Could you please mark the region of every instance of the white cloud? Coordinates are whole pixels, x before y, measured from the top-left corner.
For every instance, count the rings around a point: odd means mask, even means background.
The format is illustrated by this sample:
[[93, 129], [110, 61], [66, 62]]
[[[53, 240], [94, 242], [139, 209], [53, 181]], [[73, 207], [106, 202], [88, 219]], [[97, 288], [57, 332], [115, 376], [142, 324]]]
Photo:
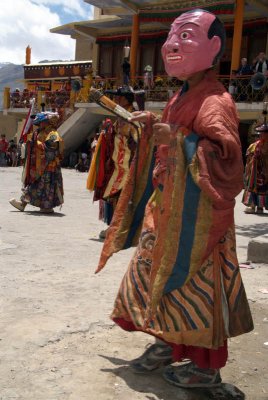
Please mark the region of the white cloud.
[[70, 14], [74, 14], [82, 18], [83, 19], [84, 18], [88, 19], [90, 15], [90, 11], [89, 13], [90, 8], [88, 4], [87, 5], [81, 1], [75, 0], [32, 0], [32, 2], [38, 5], [42, 4], [49, 7], [53, 6], [54, 7], [59, 7], [63, 9], [66, 12]]
[[17, 64], [25, 64], [25, 51], [27, 46], [30, 45], [32, 52], [31, 62], [35, 63], [45, 59], [50, 60], [60, 59], [65, 60], [69, 60], [74, 59], [75, 53], [75, 41], [67, 35], [62, 35], [48, 32], [50, 29], [66, 23], [66, 14], [70, 15], [68, 21], [77, 21], [91, 18], [91, 8], [87, 5], [83, 6], [83, 1], [73, 0], [6, 0], [1, 2], [0, 13], [0, 62], [11, 62]]

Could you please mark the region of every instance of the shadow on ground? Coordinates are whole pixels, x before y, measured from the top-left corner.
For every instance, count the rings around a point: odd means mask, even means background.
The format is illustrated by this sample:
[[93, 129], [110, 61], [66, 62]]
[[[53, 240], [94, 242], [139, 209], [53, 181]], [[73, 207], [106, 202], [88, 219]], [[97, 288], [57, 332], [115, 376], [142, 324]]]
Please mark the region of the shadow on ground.
[[[47, 217], [47, 216], [52, 218], [55, 217], [59, 218], [60, 217], [64, 217], [65, 215], [65, 214], [57, 212], [51, 213], [44, 213], [37, 210], [38, 211], [29, 211], [25, 210], [23, 213], [28, 215], [32, 215], [36, 217]], [[18, 211], [14, 210], [9, 212], [16, 212], [21, 213], [21, 211]]]
[[[119, 367], [101, 369], [101, 371], [111, 373], [119, 377], [124, 380], [128, 387], [137, 392], [144, 393], [150, 392], [153, 395], [158, 399], [165, 400], [173, 399], [174, 400], [244, 400], [246, 395], [236, 387], [230, 384], [224, 383], [219, 387], [211, 389], [203, 388], [205, 389], [185, 389], [173, 386], [164, 381], [162, 374], [163, 368], [146, 374], [134, 374], [129, 365], [129, 361], [118, 358], [106, 356], [99, 354], [99, 355]], [[148, 393], [145, 398], [149, 400], [157, 400]]]
[[89, 240], [97, 242], [99, 242], [103, 243], [104, 241], [104, 239], [96, 238], [90, 238]]
[[[236, 234], [239, 235], [247, 237], [253, 238], [257, 236], [260, 236], [267, 233], [267, 220], [263, 219], [264, 222], [266, 223], [252, 224], [244, 226], [236, 225]], [[264, 214], [266, 215], [260, 215], [260, 219], [268, 217], [268, 214]]]

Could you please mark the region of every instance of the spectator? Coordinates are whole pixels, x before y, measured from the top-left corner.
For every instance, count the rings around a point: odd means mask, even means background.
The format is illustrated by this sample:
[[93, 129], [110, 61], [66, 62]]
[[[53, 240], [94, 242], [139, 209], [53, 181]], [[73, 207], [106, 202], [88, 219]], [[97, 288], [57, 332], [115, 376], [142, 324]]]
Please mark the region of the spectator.
[[78, 161], [78, 156], [77, 152], [71, 152], [69, 158], [69, 167], [71, 168], [75, 168], [76, 165]]
[[17, 146], [13, 139], [11, 141], [10, 139], [8, 150], [8, 165], [13, 166], [11, 167], [16, 167], [17, 165]]
[[100, 134], [97, 130], [95, 134], [95, 135], [91, 143], [91, 152], [93, 153], [95, 150], [99, 137]]
[[146, 89], [152, 89], [153, 85], [153, 78], [152, 67], [149, 65], [147, 65], [144, 69], [144, 85]]
[[248, 86], [250, 81], [249, 79], [244, 77], [245, 76], [250, 75], [252, 74], [252, 70], [250, 65], [248, 64], [247, 59], [248, 58], [242, 58], [241, 60], [241, 64], [239, 68], [236, 72], [236, 76], [242, 77], [235, 82], [237, 97], [236, 100], [239, 101], [243, 101], [247, 100], [248, 96], [247, 89], [248, 91]]
[[237, 76], [246, 75], [251, 75], [252, 73], [252, 69], [250, 65], [248, 64], [247, 59], [248, 58], [242, 58], [241, 60], [241, 64], [239, 68], [236, 73]]
[[15, 107], [19, 107], [20, 103], [21, 97], [20, 89], [18, 88], [16, 88], [11, 95], [11, 99], [12, 107], [17, 108]]
[[260, 72], [266, 76], [268, 75], [268, 62], [264, 52], [260, 52], [258, 56], [257, 55], [257, 59], [253, 69], [254, 73]]
[[86, 153], [79, 153], [78, 163], [75, 166], [76, 171], [82, 172], [86, 172], [88, 170], [87, 155]]
[[6, 140], [6, 136], [5, 134], [1, 134], [0, 147], [0, 166], [6, 166], [7, 164], [7, 157], [8, 145], [8, 141]]
[[123, 75], [123, 85], [129, 86], [127, 85], [129, 85], [130, 75], [130, 64], [127, 57], [125, 57], [122, 65]]

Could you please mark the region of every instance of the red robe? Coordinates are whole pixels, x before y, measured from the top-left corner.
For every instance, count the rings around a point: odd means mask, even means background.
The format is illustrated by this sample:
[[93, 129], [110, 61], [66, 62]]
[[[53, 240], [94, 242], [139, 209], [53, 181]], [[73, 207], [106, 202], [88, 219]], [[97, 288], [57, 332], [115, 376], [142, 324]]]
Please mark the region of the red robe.
[[151, 167], [155, 153], [153, 147], [150, 122], [146, 127], [140, 146], [140, 156], [138, 162], [138, 176], [133, 209], [126, 214], [126, 206], [132, 193], [134, 165], [130, 172], [128, 181], [119, 200], [116, 211], [103, 248], [98, 269], [102, 268], [113, 253], [134, 244], [138, 246], [121, 284], [112, 315], [112, 319], [125, 329], [143, 331], [164, 340], [173, 347], [175, 361], [187, 356], [203, 368], [219, 368], [225, 365], [227, 354], [226, 339], [253, 330], [253, 324], [240, 273], [235, 249], [234, 218], [235, 197], [243, 187], [243, 168], [236, 111], [233, 101], [222, 85], [216, 80], [213, 72], [209, 72], [199, 84], [182, 95], [178, 93], [170, 101], [164, 111], [162, 121], [171, 125], [172, 139], [169, 146], [158, 149], [158, 163], [155, 167], [157, 187], [151, 197], [148, 178], [152, 178]]

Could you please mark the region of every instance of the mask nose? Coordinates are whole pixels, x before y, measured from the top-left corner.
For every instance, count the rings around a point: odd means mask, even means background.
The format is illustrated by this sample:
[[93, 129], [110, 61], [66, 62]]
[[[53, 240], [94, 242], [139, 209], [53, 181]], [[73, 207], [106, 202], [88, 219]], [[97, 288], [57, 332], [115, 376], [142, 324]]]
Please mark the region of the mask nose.
[[179, 43], [177, 35], [172, 35], [166, 42], [166, 49], [170, 52], [177, 52], [179, 49]]

